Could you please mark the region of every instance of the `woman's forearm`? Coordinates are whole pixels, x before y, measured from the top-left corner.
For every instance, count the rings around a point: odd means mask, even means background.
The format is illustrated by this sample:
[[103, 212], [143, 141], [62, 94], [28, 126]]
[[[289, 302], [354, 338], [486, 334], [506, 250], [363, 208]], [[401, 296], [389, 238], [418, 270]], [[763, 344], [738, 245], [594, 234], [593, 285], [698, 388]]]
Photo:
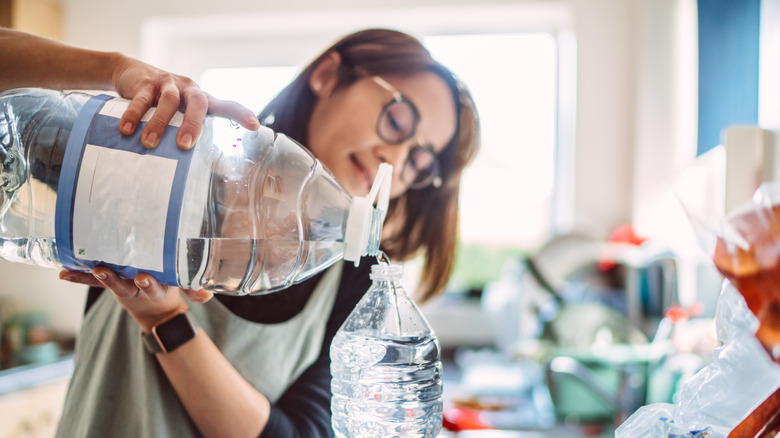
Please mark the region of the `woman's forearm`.
[[201, 432], [207, 437], [258, 437], [268, 421], [270, 406], [269, 400], [249, 384], [226, 359], [203, 330], [199, 329], [195, 337], [172, 352], [168, 353], [158, 353], [157, 358], [183, 405]]
[[121, 96], [131, 101], [119, 124], [121, 133], [128, 135], [133, 133], [141, 119], [152, 106], [157, 106], [141, 136], [141, 142], [147, 147], [156, 147], [174, 113], [185, 106], [184, 119], [176, 137], [176, 143], [183, 149], [191, 148], [199, 136], [203, 120], [207, 113], [232, 119], [251, 130], [257, 130], [260, 125], [255, 114], [237, 103], [216, 99], [201, 90], [195, 81], [187, 77], [171, 73], [117, 52], [107, 52], [84, 49], [26, 33], [0, 28], [0, 91], [23, 87], [40, 87], [58, 89], [77, 89], [114, 90]]
[[113, 89], [112, 75], [125, 56], [119, 53], [89, 50], [69, 45], [53, 40], [0, 27], [0, 91], [20, 87], [43, 87], [61, 89]]
[[[170, 352], [155, 355], [184, 408], [205, 437], [258, 437], [266, 425], [270, 414], [270, 402], [239, 373], [216, 346], [201, 327], [194, 337]], [[183, 290], [159, 284], [149, 273], [138, 274], [133, 280], [122, 278], [105, 266], [96, 266], [91, 273], [64, 271], [60, 273], [61, 278], [72, 282], [108, 288], [137, 324], [143, 333], [150, 333], [152, 328], [189, 309], [188, 301], [205, 303], [214, 295], [204, 290]]]

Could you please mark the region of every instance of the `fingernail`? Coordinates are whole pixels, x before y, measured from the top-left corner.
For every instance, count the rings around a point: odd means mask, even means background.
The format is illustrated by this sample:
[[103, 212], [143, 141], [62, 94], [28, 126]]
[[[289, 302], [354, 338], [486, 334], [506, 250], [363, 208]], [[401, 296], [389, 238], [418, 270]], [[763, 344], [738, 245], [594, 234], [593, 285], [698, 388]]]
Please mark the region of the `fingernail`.
[[144, 146], [152, 148], [157, 146], [159, 142], [159, 139], [157, 134], [153, 132], [149, 133], [143, 141]]
[[107, 278], [106, 274], [101, 272], [102, 273], [94, 273], [93, 271], [93, 275], [99, 280], [102, 281], [106, 279]]
[[131, 122], [126, 122], [122, 127], [122, 133], [128, 135], [132, 133], [133, 126]]
[[137, 280], [136, 285], [141, 288], [145, 288], [149, 286], [149, 281], [145, 279], [139, 281], [138, 282]]
[[193, 145], [192, 135], [188, 133], [187, 134], [183, 134], [180, 139], [179, 144], [182, 147], [187, 148], [191, 148]]

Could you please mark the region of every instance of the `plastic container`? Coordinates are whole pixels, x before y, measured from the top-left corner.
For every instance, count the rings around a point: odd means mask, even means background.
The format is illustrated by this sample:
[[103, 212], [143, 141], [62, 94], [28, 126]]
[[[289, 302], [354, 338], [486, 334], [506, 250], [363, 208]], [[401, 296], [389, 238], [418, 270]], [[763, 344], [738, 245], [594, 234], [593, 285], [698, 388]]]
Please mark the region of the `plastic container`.
[[332, 381], [332, 424], [337, 437], [433, 437], [438, 435], [442, 426], [442, 368], [439, 342], [428, 323], [400, 284], [402, 269], [400, 265], [379, 264], [371, 267], [372, 285], [334, 337], [330, 350]]
[[201, 136], [192, 150], [184, 151], [175, 146], [175, 136], [182, 114], [175, 115], [156, 149], [145, 149], [139, 139], [146, 117], [133, 135], [123, 137], [118, 130], [119, 118], [130, 102], [119, 98], [41, 89], [17, 89], [0, 94], [0, 257], [13, 262], [86, 271], [102, 263], [128, 279], [146, 271], [165, 284], [228, 294], [260, 294], [282, 289], [314, 275], [342, 258], [357, 263], [362, 255], [376, 255], [388, 202], [392, 169], [388, 164], [381, 166], [368, 197], [353, 197], [317, 159], [298, 143], [267, 128], [251, 132], [226, 119], [209, 116], [205, 120]]

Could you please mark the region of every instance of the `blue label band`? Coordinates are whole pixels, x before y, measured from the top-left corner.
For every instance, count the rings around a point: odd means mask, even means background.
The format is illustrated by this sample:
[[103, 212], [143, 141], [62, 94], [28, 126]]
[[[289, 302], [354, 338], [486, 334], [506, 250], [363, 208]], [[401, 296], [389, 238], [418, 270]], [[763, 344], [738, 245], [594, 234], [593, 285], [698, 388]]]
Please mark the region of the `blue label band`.
[[[178, 285], [176, 274], [177, 240], [184, 185], [192, 155], [191, 151], [180, 150], [175, 144], [176, 126], [168, 126], [157, 148], [147, 149], [141, 145], [140, 136], [146, 123], [142, 121], [132, 135], [124, 136], [118, 130], [119, 118], [99, 114], [104, 105], [114, 97], [102, 95], [91, 98], [82, 109], [75, 122], [68, 141], [58, 187], [55, 220], [56, 245], [60, 261], [66, 269], [83, 271], [91, 269], [100, 264], [108, 267], [125, 278], [132, 278], [140, 272], [147, 272], [160, 282], [169, 285]], [[129, 152], [134, 154], [167, 158], [175, 161], [175, 169], [167, 203], [167, 211], [160, 214], [162, 222], [158, 225], [164, 232], [161, 260], [162, 269], [143, 269], [136, 266], [112, 263], [102, 259], [90, 258], [89, 253], [80, 248], [76, 250], [74, 246], [74, 218], [79, 216], [77, 197], [79, 178], [87, 146]], [[116, 235], [120, 231], [112, 229], [110, 223], [93, 231], [98, 238], [107, 237], [106, 247], [114, 248], [107, 244], [129, 236]], [[154, 180], [156, 175], [151, 173], [135, 177]], [[111, 172], [122, 173], [123, 169], [119, 166]], [[141, 205], [131, 205], [126, 208], [145, 208]]]

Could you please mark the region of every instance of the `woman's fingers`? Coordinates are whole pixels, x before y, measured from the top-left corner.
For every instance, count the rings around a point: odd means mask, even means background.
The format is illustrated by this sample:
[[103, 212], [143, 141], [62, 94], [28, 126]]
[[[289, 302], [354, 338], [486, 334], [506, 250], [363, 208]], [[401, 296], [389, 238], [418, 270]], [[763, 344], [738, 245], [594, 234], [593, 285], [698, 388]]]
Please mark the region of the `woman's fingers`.
[[119, 298], [136, 298], [140, 295], [138, 289], [133, 281], [122, 278], [118, 276], [112, 271], [106, 267], [102, 266], [98, 266], [93, 269], [92, 275], [99, 281], [101, 285], [109, 289]]
[[134, 285], [136, 286], [143, 296], [154, 302], [163, 300], [166, 296], [167, 290], [167, 286], [161, 285], [150, 275], [145, 273], [137, 274], [134, 280]]
[[[145, 331], [166, 320], [177, 313], [187, 311], [189, 307], [186, 300], [179, 292], [179, 288], [171, 288], [158, 282], [150, 275], [146, 273], [140, 273], [132, 280], [121, 277], [105, 266], [96, 266], [91, 274], [64, 270], [60, 272], [60, 278], [72, 282], [107, 288], [111, 291], [116, 299], [139, 325]], [[206, 302], [214, 295], [204, 290], [183, 290], [184, 294], [192, 301]]]
[[187, 297], [191, 301], [202, 303], [209, 301], [214, 295], [213, 293], [209, 292], [204, 289], [196, 290], [182, 289], [182, 291]]
[[[159, 301], [166, 297], [167, 286], [159, 284], [153, 276], [143, 273], [137, 275], [133, 281], [120, 277], [108, 268], [104, 266], [97, 266], [91, 273], [63, 270], [59, 274], [60, 279], [74, 283], [97, 287], [104, 287], [112, 290], [117, 297], [124, 298], [136, 298], [143, 296], [151, 301]], [[203, 289], [197, 290], [181, 289], [189, 300], [203, 303], [213, 298], [213, 293]]]
[[112, 76], [112, 83], [120, 95], [131, 100], [127, 109], [120, 119], [120, 132], [128, 136], [135, 131], [150, 108], [156, 107], [141, 135], [141, 143], [149, 149], [157, 146], [170, 121], [179, 110], [184, 110], [183, 120], [176, 134], [176, 143], [180, 149], [190, 149], [200, 136], [204, 119], [207, 114], [228, 118], [251, 130], [259, 130], [260, 123], [251, 111], [235, 102], [216, 99], [200, 89], [197, 83], [188, 77], [169, 73], [152, 66], [131, 58], [125, 58], [118, 66]]
[[256, 115], [250, 110], [236, 102], [216, 99], [210, 96], [209, 97], [209, 113], [216, 116], [224, 117], [239, 123], [245, 128], [253, 131], [259, 129], [260, 123]]
[[209, 109], [209, 96], [194, 85], [182, 91], [182, 97], [185, 107], [183, 121], [177, 133], [176, 140], [177, 145], [182, 149], [189, 149], [193, 146], [200, 135], [204, 119]]
[[119, 124], [120, 132], [125, 135], [131, 135], [136, 129], [141, 120], [148, 110], [154, 105], [155, 96], [153, 87], [143, 87], [137, 91], [131, 100], [127, 108], [121, 117]]
[[[257, 130], [260, 126], [258, 119], [250, 110], [235, 102], [215, 99], [195, 86], [182, 90], [172, 82], [161, 89], [154, 112], [144, 128], [141, 137], [142, 144], [149, 149], [157, 146], [169, 123], [180, 108], [184, 107], [183, 119], [176, 135], [176, 143], [180, 149], [191, 149], [201, 134], [203, 122], [207, 114], [227, 118], [235, 121], [250, 130]], [[133, 132], [149, 109], [154, 105], [153, 94], [146, 92], [137, 94], [120, 120], [120, 129], [123, 134], [129, 134]]]
[[65, 270], [59, 271], [59, 279], [74, 283], [83, 284], [88, 286], [99, 287], [104, 286], [97, 280], [93, 274], [81, 272]]
[[180, 98], [179, 91], [174, 82], [171, 80], [160, 84], [160, 90], [157, 99], [156, 107], [151, 117], [144, 128], [141, 137], [141, 141], [144, 147], [151, 148], [157, 147], [169, 123], [178, 110], [180, 103]]

